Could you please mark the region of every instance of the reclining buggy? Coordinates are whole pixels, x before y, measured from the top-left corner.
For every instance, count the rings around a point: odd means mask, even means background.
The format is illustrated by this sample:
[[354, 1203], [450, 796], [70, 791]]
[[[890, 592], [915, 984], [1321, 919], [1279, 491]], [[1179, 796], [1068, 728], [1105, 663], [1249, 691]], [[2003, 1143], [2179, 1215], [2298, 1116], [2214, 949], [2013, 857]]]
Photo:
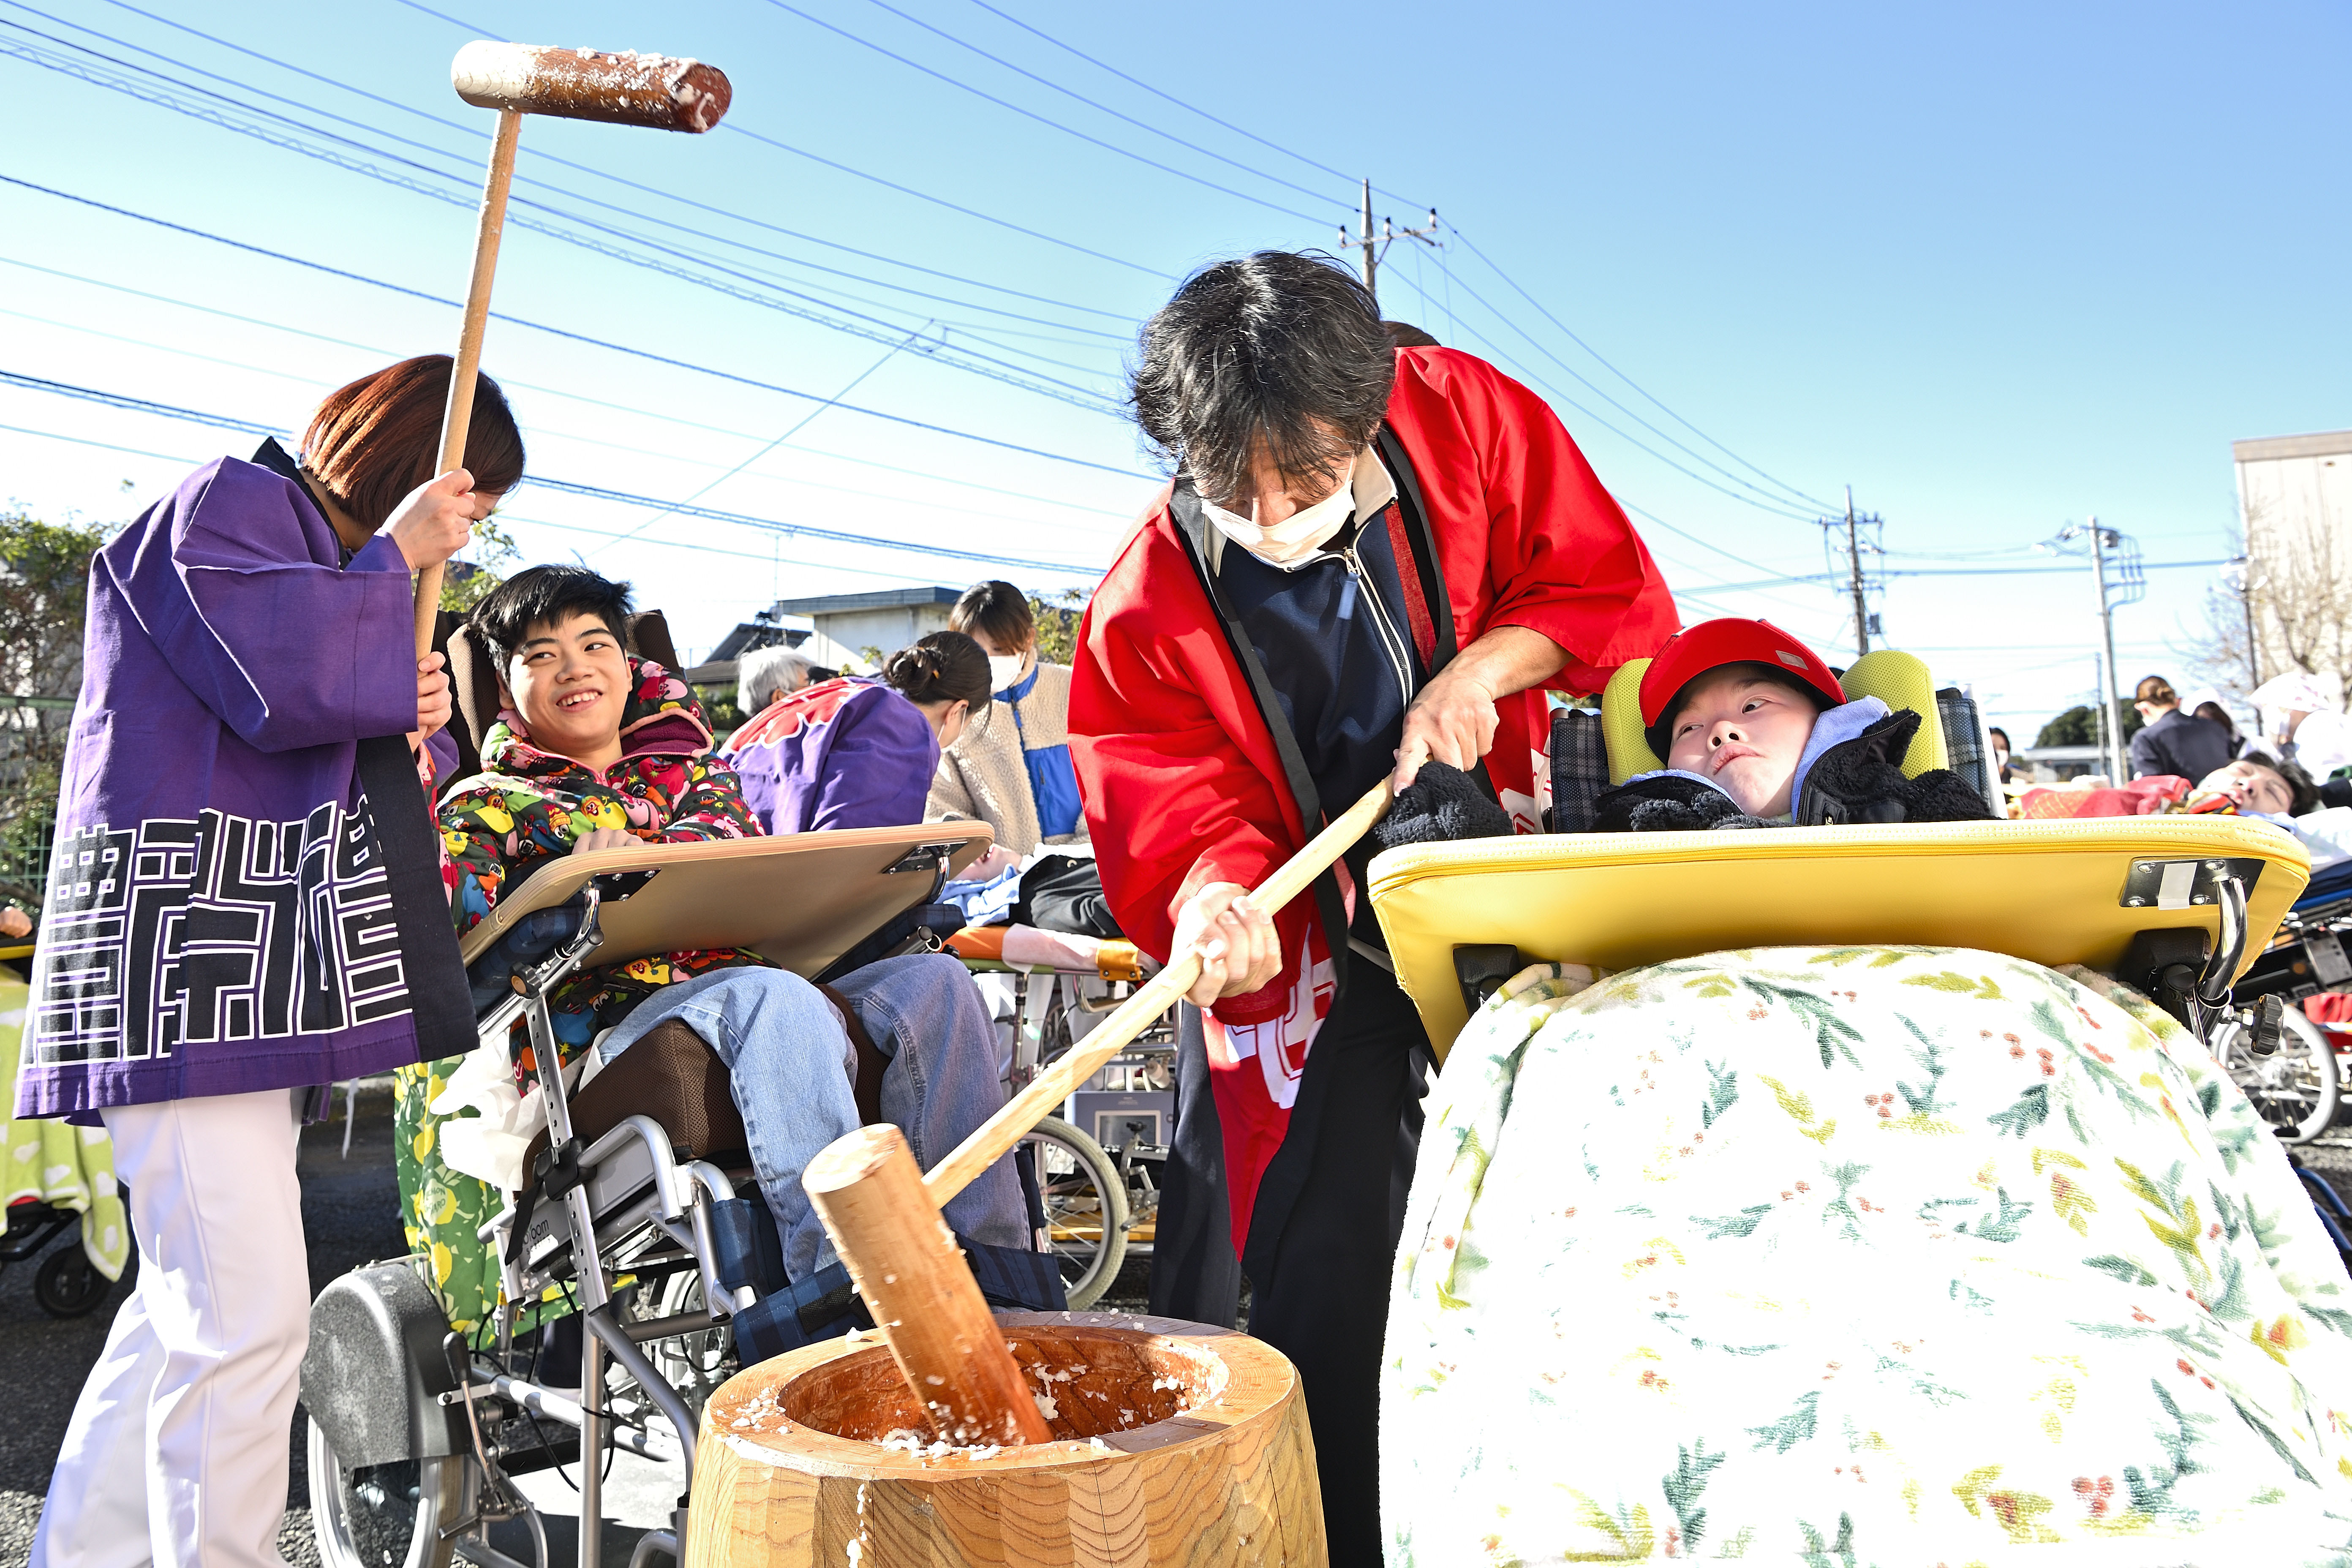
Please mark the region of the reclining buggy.
[[[1395, 1273], [1382, 1394], [1382, 1517], [1391, 1564], [1756, 1556], [1806, 1562], [2007, 1561], [2013, 1546], [2056, 1545], [2064, 1563], [2352, 1562], [2352, 1289], [2268, 1126], [2208, 1053], [2223, 1034], [2275, 1048], [2277, 1003], [2251, 1013], [2231, 994], [2308, 879], [2301, 847], [2264, 822], [2179, 816], [1551, 837], [1416, 845], [1375, 858], [1370, 888], [1402, 984], [1448, 1060], [1435, 1085]], [[1640, 664], [1617, 675], [1597, 716], [1561, 715], [1554, 731], [1555, 826], [1581, 824], [1598, 788], [1654, 766], [1631, 700]], [[1943, 718], [1973, 719], [1914, 658], [1880, 653], [1844, 673], [1845, 688], [1923, 714], [1906, 771], [1948, 764]]]

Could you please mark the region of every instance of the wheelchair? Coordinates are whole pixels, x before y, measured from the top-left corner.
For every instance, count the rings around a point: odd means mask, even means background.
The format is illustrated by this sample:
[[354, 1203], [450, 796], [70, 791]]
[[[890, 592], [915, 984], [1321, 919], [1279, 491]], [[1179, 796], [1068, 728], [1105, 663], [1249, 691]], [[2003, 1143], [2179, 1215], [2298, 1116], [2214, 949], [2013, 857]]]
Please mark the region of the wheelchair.
[[[986, 826], [955, 824], [623, 848], [569, 858], [539, 870], [465, 940], [483, 1047], [525, 1066], [544, 1100], [545, 1123], [522, 1182], [479, 1232], [500, 1259], [502, 1296], [493, 1319], [473, 1340], [452, 1330], [416, 1258], [368, 1265], [329, 1285], [313, 1306], [301, 1387], [310, 1420], [310, 1487], [321, 1560], [332, 1568], [443, 1568], [460, 1549], [473, 1563], [546, 1568], [547, 1530], [514, 1477], [557, 1467], [579, 1494], [579, 1563], [601, 1562], [604, 1459], [619, 1449], [683, 1468], [670, 1526], [642, 1537], [632, 1567], [684, 1541], [700, 1403], [741, 1363], [869, 1324], [842, 1268], [788, 1281], [719, 1059], [683, 1026], [661, 1025], [593, 1076], [569, 1082], [549, 1017], [549, 994], [578, 969], [688, 948], [746, 948], [815, 980], [894, 952], [932, 946], [933, 899], [953, 871], [986, 851]], [[1064, 1310], [1034, 1178], [1023, 1173], [1041, 1247], [1028, 1254], [964, 1243], [986, 1295], [1001, 1307]], [[581, 1330], [578, 1391], [538, 1375], [546, 1351], [571, 1356], [558, 1321], [524, 1328], [521, 1316], [552, 1299], [572, 1309]]]
[[[1173, 1123], [1174, 1011], [1172, 1007], [1067, 1102], [1074, 1120], [1049, 1116], [1024, 1145], [1032, 1150], [1047, 1217], [1047, 1236], [1074, 1310], [1091, 1307], [1109, 1290], [1129, 1254], [1150, 1255], [1160, 1184]], [[1014, 924], [964, 927], [946, 938], [946, 945], [977, 978], [1012, 1036], [1004, 1075], [1008, 1093], [1016, 1093], [1090, 1031], [1092, 1021], [1116, 1009], [1157, 966], [1129, 941], [1105, 938], [1087, 963], [1083, 950], [1057, 933]]]
[[2309, 1020], [2299, 1005], [2305, 998], [2326, 993], [2352, 992], [2352, 959], [2347, 958], [2343, 938], [2352, 928], [2352, 862], [2342, 862], [2321, 870], [2283, 919], [2277, 932], [2239, 983], [2238, 994], [2250, 998], [2275, 994], [2285, 1000], [2281, 1049], [2266, 1057], [2251, 1052], [2251, 1034], [2231, 1026], [2216, 1037], [2215, 1050], [2284, 1143], [2310, 1144], [2343, 1118], [2341, 1071], [2329, 1034]]

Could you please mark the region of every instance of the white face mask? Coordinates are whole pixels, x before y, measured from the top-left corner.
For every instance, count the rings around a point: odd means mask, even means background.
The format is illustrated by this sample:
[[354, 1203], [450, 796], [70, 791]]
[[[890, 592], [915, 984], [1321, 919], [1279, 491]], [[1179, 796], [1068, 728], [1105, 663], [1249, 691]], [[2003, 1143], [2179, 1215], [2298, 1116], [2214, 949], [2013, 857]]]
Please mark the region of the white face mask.
[[991, 674], [991, 692], [1001, 692], [1010, 689], [1018, 680], [1026, 659], [1026, 655], [992, 656], [988, 659]]
[[1353, 510], [1354, 500], [1352, 482], [1343, 482], [1334, 493], [1267, 529], [1204, 500], [1202, 503], [1205, 517], [1221, 533], [1269, 564], [1286, 568], [1315, 553], [1345, 526]]

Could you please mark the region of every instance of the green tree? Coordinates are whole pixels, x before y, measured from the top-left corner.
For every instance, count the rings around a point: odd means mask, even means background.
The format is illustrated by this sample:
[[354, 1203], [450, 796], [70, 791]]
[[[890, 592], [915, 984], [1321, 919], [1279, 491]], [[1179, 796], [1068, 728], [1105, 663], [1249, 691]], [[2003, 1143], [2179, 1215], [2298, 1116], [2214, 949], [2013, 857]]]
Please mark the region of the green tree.
[[1083, 589], [1067, 588], [1050, 598], [1035, 595], [1027, 596], [1036, 628], [1036, 656], [1041, 663], [1071, 664], [1074, 656], [1076, 637], [1087, 596]]
[[46, 870], [47, 851], [73, 703], [80, 688], [88, 574], [92, 555], [107, 536], [102, 527], [48, 524], [21, 513], [0, 513], [0, 897], [37, 903]]
[[[2058, 715], [2042, 727], [2034, 742], [2036, 747], [2095, 745], [2099, 742], [2096, 710], [2084, 703], [2070, 709]], [[2137, 709], [2119, 700], [2116, 705], [2121, 737], [2127, 742], [2143, 726]]]
[[452, 558], [443, 578], [439, 605], [441, 610], [466, 615], [501, 584], [521, 555], [519, 547], [493, 515], [475, 524], [474, 541], [464, 558]]

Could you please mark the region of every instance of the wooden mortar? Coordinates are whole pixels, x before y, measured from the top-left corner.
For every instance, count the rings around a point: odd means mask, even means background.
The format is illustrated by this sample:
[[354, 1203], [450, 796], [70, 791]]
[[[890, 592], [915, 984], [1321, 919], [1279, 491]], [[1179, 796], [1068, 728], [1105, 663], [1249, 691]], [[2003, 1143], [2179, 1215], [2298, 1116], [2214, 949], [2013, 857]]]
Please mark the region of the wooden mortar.
[[1108, 1313], [1003, 1313], [998, 1321], [1030, 1388], [1053, 1387], [1052, 1441], [927, 1457], [879, 1443], [895, 1430], [924, 1428], [924, 1417], [885, 1344], [870, 1332], [818, 1343], [742, 1371], [715, 1393], [702, 1413], [685, 1568], [869, 1568], [1165, 1564], [1325, 1568], [1327, 1556], [1313, 1445], [1296, 1370], [1273, 1348], [1235, 1331], [1170, 1320]]

